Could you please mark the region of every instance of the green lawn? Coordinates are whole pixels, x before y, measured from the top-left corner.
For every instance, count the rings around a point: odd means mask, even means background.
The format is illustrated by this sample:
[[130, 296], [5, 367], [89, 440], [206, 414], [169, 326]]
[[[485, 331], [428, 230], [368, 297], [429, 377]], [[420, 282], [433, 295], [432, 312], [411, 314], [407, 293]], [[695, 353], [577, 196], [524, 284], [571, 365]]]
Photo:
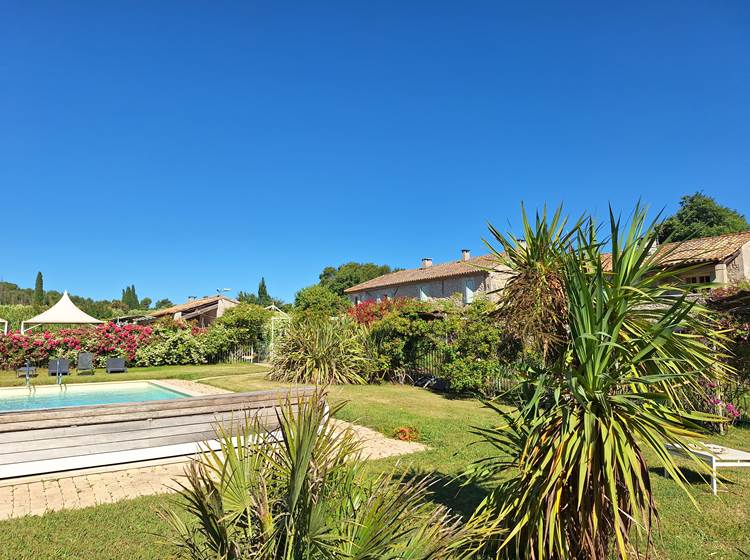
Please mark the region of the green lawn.
[[[73, 370], [72, 374], [63, 377], [63, 383], [75, 383], [121, 381], [151, 379], [178, 379], [197, 380], [220, 376], [242, 375], [265, 372], [268, 368], [262, 364], [238, 363], [238, 364], [191, 365], [131, 368], [125, 373], [107, 374], [103, 368], [97, 369], [95, 375], [79, 375]], [[18, 378], [15, 371], [0, 371], [0, 387], [15, 386], [21, 386], [25, 384], [25, 378]], [[39, 368], [37, 376], [32, 378], [32, 383], [36, 385], [51, 384], [56, 383], [56, 377], [50, 376], [45, 368]]]
[[[492, 425], [495, 416], [475, 400], [450, 398], [412, 387], [384, 385], [380, 386], [349, 386], [332, 388], [330, 397], [333, 402], [349, 401], [338, 417], [357, 421], [390, 436], [399, 426], [410, 426], [419, 430], [421, 440], [431, 448], [427, 451], [408, 456], [372, 462], [371, 469], [381, 471], [395, 468], [432, 473], [440, 480], [435, 499], [447, 503], [462, 513], [470, 512], [485, 490], [477, 487], [459, 489], [451, 479], [469, 463], [489, 451], [484, 447], [470, 444], [474, 438], [468, 432], [470, 425]], [[169, 498], [162, 496], [139, 499], [77, 511], [58, 512], [39, 517], [0, 522], [0, 558], [31, 559], [85, 558], [90, 559], [170, 559], [171, 552], [159, 536], [165, 529], [155, 512], [169, 502]], [[708, 558], [720, 560], [749, 558], [750, 548], [750, 470], [725, 471], [730, 479], [718, 498], [713, 497], [708, 486], [696, 478], [691, 490], [699, 505], [699, 512], [674, 484], [657, 473], [652, 478], [662, 518], [656, 558], [678, 560], [686, 558]], [[222, 378], [211, 365], [198, 368], [176, 368], [195, 378], [215, 377], [205, 382], [232, 390], [265, 389], [282, 386], [264, 379], [262, 373], [242, 371], [230, 366]], [[750, 450], [750, 429], [735, 428], [726, 437], [712, 437], [712, 441]], [[163, 369], [150, 377], [169, 377]]]

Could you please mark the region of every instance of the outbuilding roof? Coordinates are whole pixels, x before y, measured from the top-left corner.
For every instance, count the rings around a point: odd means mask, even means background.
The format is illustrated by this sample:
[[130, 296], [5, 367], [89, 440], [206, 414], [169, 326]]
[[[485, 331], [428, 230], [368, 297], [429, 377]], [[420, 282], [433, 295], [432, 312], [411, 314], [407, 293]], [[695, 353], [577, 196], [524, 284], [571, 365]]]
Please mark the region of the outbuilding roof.
[[153, 317], [160, 317], [174, 314], [179, 312], [184, 314], [202, 307], [218, 303], [221, 299], [236, 304], [240, 302], [236, 300], [222, 295], [217, 295], [215, 296], [208, 296], [190, 301], [170, 307], [157, 310], [149, 314]]
[[742, 247], [750, 241], [750, 231], [700, 238], [677, 242], [665, 243], [659, 247], [658, 253], [664, 255], [663, 264], [690, 264], [704, 262], [715, 262], [724, 261], [735, 256]]

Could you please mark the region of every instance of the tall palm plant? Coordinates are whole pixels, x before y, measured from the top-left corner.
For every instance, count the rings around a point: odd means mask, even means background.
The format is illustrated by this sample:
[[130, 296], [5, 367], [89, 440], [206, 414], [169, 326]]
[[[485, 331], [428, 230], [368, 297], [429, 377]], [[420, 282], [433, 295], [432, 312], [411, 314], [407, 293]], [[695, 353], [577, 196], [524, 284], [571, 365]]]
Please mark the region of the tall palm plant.
[[173, 541], [182, 557], [197, 560], [309, 560], [330, 559], [385, 560], [443, 560], [463, 558], [458, 549], [469, 533], [447, 509], [428, 503], [429, 482], [425, 479], [411, 480], [404, 477], [366, 477], [355, 434], [334, 424], [330, 416], [337, 408], [329, 411], [322, 396], [318, 395], [297, 409], [287, 405], [279, 416], [279, 433], [264, 431], [258, 422], [248, 420], [238, 434], [219, 429], [220, 450], [192, 463], [186, 472], [186, 481], [181, 487], [182, 508], [189, 514], [189, 522], [176, 510], [164, 513], [176, 535]]
[[495, 429], [476, 431], [499, 452], [475, 465], [470, 475], [485, 478], [503, 471], [515, 473], [497, 485], [478, 512], [494, 519], [483, 529], [499, 557], [546, 559], [606, 559], [613, 553], [625, 559], [639, 544], [649, 548], [657, 513], [645, 452], [649, 448], [665, 471], [686, 491], [686, 480], [666, 448], [669, 444], [683, 447], [701, 470], [704, 465], [692, 455], [690, 444], [708, 422], [720, 419], [690, 410], [684, 398], [701, 390], [700, 377], [719, 377], [729, 374], [719, 360], [723, 343], [722, 335], [712, 330], [707, 311], [692, 300], [674, 272], [666, 272], [660, 265], [664, 257], [653, 251], [656, 236], [644, 210], [638, 207], [628, 227], [610, 215], [611, 258], [603, 257], [594, 225], [578, 225], [560, 248], [561, 276], [567, 306], [563, 318], [567, 335], [554, 351], [555, 360], [541, 368], [527, 383], [528, 401], [514, 414], [496, 408], [502, 423]]
[[548, 219], [546, 208], [531, 221], [521, 206], [523, 235], [520, 239], [512, 234], [504, 234], [492, 226], [488, 226], [495, 242], [484, 241], [493, 256], [496, 265], [510, 267], [511, 275], [506, 283], [498, 292], [502, 293], [496, 314], [508, 331], [516, 334], [527, 352], [538, 354], [545, 362], [551, 351], [559, 347], [566, 337], [566, 328], [564, 319], [567, 302], [563, 281], [563, 259], [565, 251], [580, 224], [580, 220], [568, 229], [568, 220], [562, 214], [562, 206]]

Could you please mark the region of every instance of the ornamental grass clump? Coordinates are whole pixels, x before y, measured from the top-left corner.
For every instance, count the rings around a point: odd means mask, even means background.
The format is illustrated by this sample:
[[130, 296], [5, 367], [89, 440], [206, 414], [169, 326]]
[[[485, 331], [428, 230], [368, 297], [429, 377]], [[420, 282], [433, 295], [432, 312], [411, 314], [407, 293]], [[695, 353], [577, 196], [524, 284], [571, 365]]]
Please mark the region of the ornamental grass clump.
[[268, 378], [275, 380], [294, 383], [335, 384], [363, 384], [367, 382], [372, 361], [369, 356], [367, 328], [348, 319], [339, 318], [305, 317], [291, 323], [274, 347], [272, 357], [272, 369]]
[[[683, 447], [695, 470], [706, 473], [706, 467], [691, 451], [707, 425], [723, 419], [693, 410], [691, 401], [704, 390], [705, 380], [721, 381], [732, 373], [723, 362], [725, 342], [706, 309], [699, 305], [679, 279], [684, 273], [661, 265], [670, 256], [655, 249], [656, 234], [643, 209], [637, 208], [628, 227], [611, 215], [609, 238], [604, 242], [597, 239], [597, 229], [591, 224], [576, 224], [570, 233], [546, 226], [535, 230], [555, 238], [545, 244], [555, 255], [541, 255], [545, 263], [552, 263], [545, 301], [558, 301], [560, 316], [538, 333], [537, 341], [544, 341], [546, 361], [529, 371], [522, 383], [523, 404], [513, 413], [489, 403], [499, 416], [497, 428], [475, 430], [497, 452], [472, 466], [469, 478], [493, 480], [495, 486], [476, 514], [492, 520], [483, 527], [489, 550], [498, 558], [599, 560], [635, 557], [651, 549], [658, 516], [649, 467], [658, 465], [689, 495], [686, 479], [666, 447], [670, 444]], [[506, 253], [502, 262], [522, 274], [529, 268], [528, 256], [520, 250]], [[535, 337], [534, 331], [521, 332], [525, 342]], [[655, 457], [653, 465], [646, 461], [647, 451]], [[611, 255], [604, 255], [602, 249], [611, 245]], [[502, 238], [504, 247], [517, 242]]]
[[172, 542], [180, 557], [195, 560], [311, 560], [334, 559], [389, 560], [457, 560], [470, 557], [461, 551], [471, 532], [446, 507], [433, 505], [428, 500], [430, 482], [426, 479], [393, 474], [374, 477], [368, 474], [353, 431], [336, 426], [331, 418], [341, 406], [328, 411], [323, 396], [318, 395], [298, 407], [286, 405], [278, 416], [279, 432], [268, 432], [256, 421], [247, 420], [238, 433], [218, 431], [221, 450], [203, 455], [187, 468], [185, 481], [181, 483], [179, 506], [162, 514], [173, 529]]

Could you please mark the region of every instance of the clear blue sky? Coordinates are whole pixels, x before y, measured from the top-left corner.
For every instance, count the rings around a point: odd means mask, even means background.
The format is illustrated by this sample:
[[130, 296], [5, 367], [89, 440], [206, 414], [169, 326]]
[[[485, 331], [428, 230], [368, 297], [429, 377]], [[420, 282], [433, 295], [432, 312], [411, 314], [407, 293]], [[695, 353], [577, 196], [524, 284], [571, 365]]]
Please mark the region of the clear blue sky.
[[0, 12], [0, 186], [4, 235], [0, 255], [0, 278], [31, 287], [38, 269], [45, 274], [45, 287], [100, 298], [118, 298], [124, 285], [134, 283], [140, 295], [179, 301], [224, 287], [254, 291], [263, 275], [272, 294], [290, 300], [297, 289], [315, 282], [322, 267], [356, 259], [412, 268], [426, 255], [438, 261], [455, 259], [463, 246], [480, 253], [487, 223], [516, 226], [520, 200], [531, 208], [563, 201], [572, 214], [587, 209], [602, 217], [609, 203], [629, 211], [639, 197], [656, 208], [675, 209], [680, 195], [700, 190], [748, 215], [750, 211], [750, 7], [746, 1], [586, 3], [463, 2], [70, 2], [5, 1]]

